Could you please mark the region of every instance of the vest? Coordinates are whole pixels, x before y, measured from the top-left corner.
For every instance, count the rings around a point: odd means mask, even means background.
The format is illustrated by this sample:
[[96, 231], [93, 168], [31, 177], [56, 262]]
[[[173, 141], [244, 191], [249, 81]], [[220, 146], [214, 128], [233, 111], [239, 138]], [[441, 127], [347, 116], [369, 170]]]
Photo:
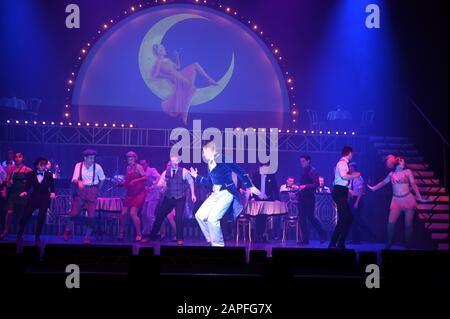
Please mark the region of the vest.
[[185, 182], [183, 179], [183, 168], [179, 167], [173, 177], [171, 177], [171, 169], [167, 170], [165, 178], [166, 178], [167, 189], [165, 195], [165, 197], [178, 199], [186, 196], [185, 193]]

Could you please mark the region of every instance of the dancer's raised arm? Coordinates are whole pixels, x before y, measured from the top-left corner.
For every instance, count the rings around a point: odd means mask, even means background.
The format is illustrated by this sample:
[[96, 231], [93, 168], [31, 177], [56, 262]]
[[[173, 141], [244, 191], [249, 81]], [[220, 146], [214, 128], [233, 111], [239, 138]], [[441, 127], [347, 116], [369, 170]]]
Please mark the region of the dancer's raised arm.
[[211, 188], [213, 185], [210, 176], [205, 177], [198, 174], [198, 170], [195, 168], [191, 167], [189, 172], [192, 177], [198, 183], [208, 188]]
[[388, 184], [390, 183], [391, 179], [391, 174], [388, 174], [385, 179], [384, 179], [377, 184], [373, 186], [367, 185], [368, 188], [372, 191], [376, 191]]

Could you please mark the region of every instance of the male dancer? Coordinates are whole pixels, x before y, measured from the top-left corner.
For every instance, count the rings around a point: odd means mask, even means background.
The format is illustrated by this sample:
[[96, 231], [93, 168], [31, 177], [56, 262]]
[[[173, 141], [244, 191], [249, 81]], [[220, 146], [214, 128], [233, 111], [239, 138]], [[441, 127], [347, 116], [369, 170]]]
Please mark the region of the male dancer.
[[74, 195], [70, 214], [70, 218], [67, 224], [64, 233], [64, 239], [65, 241], [69, 240], [70, 234], [70, 230], [73, 229], [73, 221], [80, 212], [83, 207], [85, 207], [87, 211], [88, 217], [86, 221], [86, 232], [84, 238], [84, 244], [91, 244], [90, 236], [92, 232], [95, 220], [96, 203], [98, 194], [104, 183], [105, 177], [102, 167], [95, 162], [96, 150], [88, 149], [82, 152], [84, 160], [76, 164], [73, 173], [72, 181], [77, 187]]
[[[214, 246], [224, 246], [224, 241], [220, 223], [221, 219], [227, 211], [234, 200], [238, 200], [238, 192], [232, 177], [233, 171], [240, 178], [245, 188], [249, 188], [250, 192], [258, 196], [260, 192], [252, 183], [245, 171], [237, 165], [233, 163], [220, 163], [220, 159], [214, 142], [210, 142], [203, 147], [203, 157], [208, 161], [208, 177], [198, 176], [198, 170], [191, 167], [190, 172], [197, 182], [207, 187], [212, 188], [213, 192], [200, 207], [195, 216], [206, 239], [209, 245]], [[235, 219], [240, 212], [234, 212]], [[239, 205], [240, 209], [241, 210], [243, 206]]]
[[337, 207], [337, 215], [338, 221], [330, 241], [329, 248], [332, 249], [346, 249], [345, 242], [353, 219], [348, 199], [350, 181], [360, 176], [359, 172], [350, 173], [348, 164], [352, 159], [353, 152], [352, 148], [348, 146], [344, 146], [342, 150], [342, 157], [338, 162], [335, 169], [335, 176], [332, 194], [333, 199]]
[[162, 202], [157, 212], [155, 223], [154, 223], [150, 234], [150, 238], [144, 238], [143, 242], [147, 242], [150, 240], [155, 238], [166, 216], [175, 208], [176, 213], [175, 217], [176, 227], [177, 245], [184, 245], [184, 226], [183, 224], [186, 196], [185, 184], [188, 183], [191, 191], [191, 200], [195, 203], [197, 199], [195, 195], [194, 182], [188, 170], [179, 166], [180, 161], [178, 156], [171, 156], [170, 160], [171, 162], [170, 168], [165, 170], [162, 174], [158, 182], [157, 187], [161, 187], [165, 189]]
[[[46, 170], [47, 163], [47, 159], [40, 157], [34, 161], [34, 171], [29, 174], [26, 182], [24, 191], [20, 194], [21, 198], [28, 195], [28, 201], [26, 206], [24, 215], [21, 217], [19, 229], [16, 240], [21, 241], [24, 233], [25, 227], [34, 210], [39, 209], [37, 220], [35, 235], [35, 244], [40, 245], [40, 235], [45, 222], [45, 218], [49, 207], [51, 199], [55, 198], [55, 190], [53, 174]], [[29, 194], [31, 188], [33, 191]]]
[[326, 233], [322, 227], [319, 220], [315, 217], [315, 195], [316, 189], [319, 185], [319, 175], [317, 169], [311, 165], [311, 159], [309, 155], [303, 155], [299, 157], [302, 170], [300, 177], [299, 194], [299, 219], [302, 236], [302, 240], [301, 244], [308, 245], [309, 243], [309, 237], [308, 220], [315, 229], [319, 236], [321, 245], [326, 239]]
[[12, 150], [11, 149], [7, 151], [7, 156], [6, 160], [5, 160], [1, 162], [1, 166], [5, 169], [5, 171], [7, 170], [9, 166], [14, 166], [15, 162], [15, 157], [16, 153]]

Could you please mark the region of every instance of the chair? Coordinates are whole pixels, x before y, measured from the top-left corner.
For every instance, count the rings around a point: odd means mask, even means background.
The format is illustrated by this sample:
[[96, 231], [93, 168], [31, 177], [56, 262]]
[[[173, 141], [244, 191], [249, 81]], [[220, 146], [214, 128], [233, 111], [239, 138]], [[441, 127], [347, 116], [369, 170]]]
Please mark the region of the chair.
[[242, 228], [244, 242], [246, 241], [246, 237], [248, 237], [250, 244], [252, 241], [251, 229], [252, 225], [251, 218], [248, 216], [244, 214], [240, 214], [237, 219], [236, 224], [237, 222], [236, 231], [236, 243], [239, 243], [239, 236]]
[[372, 126], [375, 118], [375, 114], [376, 114], [374, 110], [367, 110], [363, 112], [361, 119], [361, 130], [367, 132]]
[[[251, 244], [252, 240], [252, 221], [251, 217], [245, 214], [247, 211], [248, 206], [250, 198], [250, 193], [248, 190], [243, 193], [240, 194], [243, 208], [241, 213], [236, 220], [236, 244], [240, 243], [239, 242], [239, 235], [242, 227], [242, 229], [244, 238], [244, 242], [246, 241], [246, 237], [248, 237], [248, 240]], [[248, 229], [248, 234], [247, 232]]]
[[319, 116], [317, 111], [315, 110], [310, 109], [306, 109], [306, 111], [308, 118], [310, 126], [310, 128], [316, 130], [320, 130], [321, 124], [319, 120]]
[[296, 241], [299, 242], [299, 238], [302, 238], [301, 229], [299, 226], [298, 211], [298, 201], [296, 200], [290, 200], [287, 204], [288, 210], [288, 214], [284, 217], [283, 224], [282, 239], [282, 243], [286, 242], [287, 232], [289, 229], [293, 228], [295, 229], [296, 237]]
[[42, 102], [42, 100], [38, 98], [31, 98], [26, 101], [26, 103], [28, 112], [32, 114], [32, 119], [36, 119], [39, 113], [40, 106]]
[[[61, 229], [63, 225], [67, 222], [70, 217], [70, 210], [72, 198], [70, 195], [58, 195], [51, 201], [50, 214], [55, 217], [57, 228], [57, 233], [59, 236], [62, 232]], [[74, 234], [74, 229], [71, 229], [71, 233]]]
[[102, 238], [105, 233], [110, 235], [112, 239], [114, 239], [118, 237], [121, 214], [120, 212], [105, 212], [100, 215], [103, 219], [103, 223], [104, 231], [98, 230], [102, 233], [101, 234], [100, 238]]

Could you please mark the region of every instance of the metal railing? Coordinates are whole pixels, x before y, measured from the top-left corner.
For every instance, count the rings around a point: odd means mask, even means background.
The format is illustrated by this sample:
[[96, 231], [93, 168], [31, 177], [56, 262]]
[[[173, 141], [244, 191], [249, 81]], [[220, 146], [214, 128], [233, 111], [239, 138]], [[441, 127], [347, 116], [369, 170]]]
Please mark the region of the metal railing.
[[447, 155], [449, 144], [448, 140], [445, 137], [442, 133], [432, 122], [429, 118], [423, 111], [422, 109], [411, 97], [407, 96], [407, 101], [411, 104], [421, 117], [428, 125], [439, 138], [442, 144], [442, 153], [443, 175], [444, 173], [443, 180], [444, 185], [447, 189], [447, 181], [448, 171], [447, 164], [448, 166], [447, 159]]

